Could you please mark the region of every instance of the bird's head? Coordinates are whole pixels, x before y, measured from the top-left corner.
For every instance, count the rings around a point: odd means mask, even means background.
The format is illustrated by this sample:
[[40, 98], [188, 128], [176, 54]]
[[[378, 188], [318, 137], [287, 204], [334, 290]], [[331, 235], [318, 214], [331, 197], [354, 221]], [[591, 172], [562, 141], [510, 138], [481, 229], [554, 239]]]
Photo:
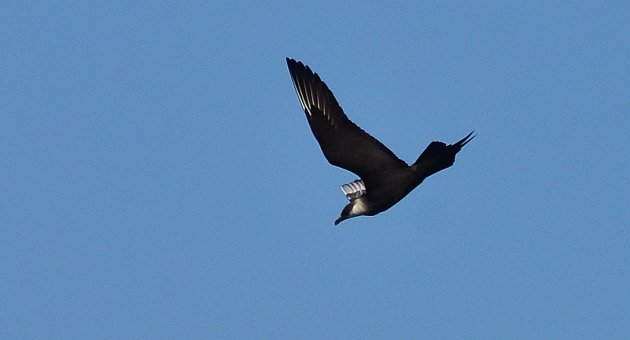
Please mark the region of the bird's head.
[[352, 210], [352, 202], [346, 205], [342, 211], [339, 217], [335, 220], [334, 224], [337, 225], [341, 222], [349, 218], [353, 217], [355, 217], [350, 215], [350, 211]]
[[334, 224], [337, 225], [341, 222], [347, 219], [358, 216], [364, 215], [368, 212], [368, 208], [365, 201], [365, 197], [358, 197], [360, 198], [354, 199], [347, 204], [343, 209], [339, 217], [335, 220]]

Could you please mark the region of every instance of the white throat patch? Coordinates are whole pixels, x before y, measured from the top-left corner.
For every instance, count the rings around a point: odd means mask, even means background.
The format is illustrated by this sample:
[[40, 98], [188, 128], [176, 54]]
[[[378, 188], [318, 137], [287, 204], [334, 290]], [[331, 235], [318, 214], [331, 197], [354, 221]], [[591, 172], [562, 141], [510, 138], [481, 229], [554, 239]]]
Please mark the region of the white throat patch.
[[364, 213], [368, 211], [367, 205], [365, 204], [364, 197], [359, 197], [361, 198], [358, 198], [353, 201], [353, 205], [350, 212], [350, 215], [353, 216], [363, 215]]

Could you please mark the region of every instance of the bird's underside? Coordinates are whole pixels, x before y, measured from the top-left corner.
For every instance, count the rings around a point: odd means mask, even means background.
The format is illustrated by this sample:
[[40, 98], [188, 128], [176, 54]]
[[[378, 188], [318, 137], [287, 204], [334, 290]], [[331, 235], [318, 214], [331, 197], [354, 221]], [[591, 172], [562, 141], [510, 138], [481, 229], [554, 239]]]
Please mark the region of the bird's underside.
[[388, 209], [402, 199], [427, 177], [452, 165], [456, 155], [474, 136], [470, 133], [459, 141], [450, 145], [436, 141], [431, 143], [411, 166], [401, 160], [383, 144], [350, 121], [325, 83], [303, 63], [287, 58], [287, 63], [294, 86], [310, 127], [324, 155], [330, 164], [354, 173], [361, 178], [340, 187], [349, 201], [335, 224], [352, 217], [363, 215], [373, 216]]

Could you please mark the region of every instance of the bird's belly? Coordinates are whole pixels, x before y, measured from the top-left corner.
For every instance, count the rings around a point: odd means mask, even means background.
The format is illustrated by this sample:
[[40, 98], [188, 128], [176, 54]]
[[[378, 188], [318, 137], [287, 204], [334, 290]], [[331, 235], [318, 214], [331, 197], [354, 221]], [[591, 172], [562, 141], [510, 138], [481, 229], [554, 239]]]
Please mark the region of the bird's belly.
[[398, 192], [382, 193], [379, 197], [375, 197], [371, 202], [371, 213], [368, 215], [372, 216], [378, 214], [387, 210], [396, 204], [409, 194], [411, 190], [403, 192]]

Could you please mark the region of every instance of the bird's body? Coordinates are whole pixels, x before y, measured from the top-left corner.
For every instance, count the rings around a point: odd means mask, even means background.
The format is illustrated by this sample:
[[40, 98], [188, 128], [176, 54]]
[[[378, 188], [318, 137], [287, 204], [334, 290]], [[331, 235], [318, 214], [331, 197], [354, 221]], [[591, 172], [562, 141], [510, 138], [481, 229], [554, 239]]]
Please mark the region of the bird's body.
[[311, 129], [323, 152], [330, 164], [349, 170], [359, 176], [360, 180], [341, 186], [342, 190], [350, 202], [345, 207], [335, 224], [352, 217], [364, 215], [373, 216], [390, 208], [412, 191], [427, 177], [454, 164], [456, 153], [473, 138], [472, 132], [456, 143], [451, 145], [434, 141], [428, 146], [411, 166], [401, 160], [384, 145], [349, 120], [324, 82], [303, 63], [287, 58], [287, 63], [295, 89]]

